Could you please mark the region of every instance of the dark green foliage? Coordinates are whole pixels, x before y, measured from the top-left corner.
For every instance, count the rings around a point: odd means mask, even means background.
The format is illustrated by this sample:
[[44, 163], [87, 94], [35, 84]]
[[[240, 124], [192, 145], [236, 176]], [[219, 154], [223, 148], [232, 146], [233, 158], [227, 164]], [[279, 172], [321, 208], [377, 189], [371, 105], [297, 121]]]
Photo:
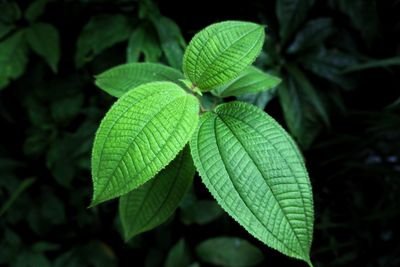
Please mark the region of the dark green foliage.
[[[121, 236], [121, 223], [116, 215], [117, 203], [113, 202], [87, 210], [92, 195], [90, 176], [90, 153], [96, 128], [102, 116], [114, 100], [93, 86], [94, 77], [109, 68], [127, 62], [157, 62], [178, 68], [185, 44], [196, 31], [211, 23], [228, 19], [248, 20], [268, 24], [265, 52], [256, 62], [258, 67], [282, 78], [281, 86], [265, 92], [237, 97], [265, 109], [285, 125], [301, 146], [312, 182], [316, 213], [313, 248], [311, 256], [314, 266], [371, 266], [396, 267], [400, 265], [398, 221], [399, 217], [400, 97], [399, 59], [400, 55], [400, 2], [395, 0], [335, 0], [325, 1], [293, 0], [230, 2], [220, 8], [213, 1], [195, 2], [181, 5], [171, 2], [86, 0], [76, 1], [18, 1], [2, 0], [0, 6], [0, 266], [36, 266], [76, 267], [143, 266], [147, 267], [170, 266], [219, 266], [232, 249], [219, 256], [220, 246], [205, 250], [203, 242], [226, 236], [237, 237], [254, 246], [247, 254], [253, 266], [306, 266], [301, 262], [290, 260], [267, 248], [250, 236], [216, 206], [209, 193], [201, 186], [199, 177], [194, 178], [194, 187], [185, 197], [175, 215], [155, 231], [140, 235], [125, 244]], [[210, 107], [216, 104], [212, 95], [208, 95]]]

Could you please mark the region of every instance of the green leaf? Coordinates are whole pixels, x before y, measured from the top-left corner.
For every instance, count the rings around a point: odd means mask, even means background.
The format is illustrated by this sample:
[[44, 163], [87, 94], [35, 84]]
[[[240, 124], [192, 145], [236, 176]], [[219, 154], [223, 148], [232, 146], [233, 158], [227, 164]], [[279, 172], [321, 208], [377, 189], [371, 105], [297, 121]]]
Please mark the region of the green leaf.
[[302, 95], [307, 98], [307, 99], [311, 105], [315, 110], [316, 114], [318, 114], [321, 119], [326, 126], [330, 128], [330, 122], [328, 113], [327, 109], [319, 95], [316, 90], [311, 83], [300, 69], [293, 65], [287, 64], [286, 68], [288, 72], [293, 78], [293, 80], [297, 83], [298, 87], [302, 89]]
[[130, 23], [128, 18], [122, 15], [103, 15], [94, 17], [85, 25], [79, 37], [77, 44], [77, 49], [75, 57], [75, 63], [78, 68], [82, 67], [86, 63], [92, 60], [97, 55], [104, 51], [106, 49], [129, 38], [131, 31]]
[[331, 18], [321, 18], [315, 19], [310, 21], [306, 23], [303, 29], [297, 33], [294, 40], [290, 45], [286, 51], [290, 54], [295, 54], [317, 46], [320, 46], [323, 41], [334, 33], [333, 22]]
[[235, 78], [248, 66], [254, 61], [259, 54], [263, 45], [265, 35], [263, 26], [251, 22], [229, 21], [214, 24], [204, 29], [195, 35], [189, 44], [185, 52], [183, 64], [184, 75], [203, 91], [208, 91], [216, 87], [224, 84]]
[[285, 120], [290, 132], [301, 146], [302, 148], [307, 149], [311, 144], [322, 129], [322, 125], [319, 118], [315, 112], [315, 110], [308, 97], [296, 83], [294, 82], [292, 77], [289, 77], [283, 81], [279, 87], [278, 94]]
[[191, 224], [195, 223], [200, 225], [209, 223], [214, 220], [221, 216], [223, 211], [220, 207], [215, 201], [209, 200], [200, 200], [182, 208], [181, 219], [184, 224]]
[[276, 6], [276, 12], [278, 19], [280, 27], [280, 36], [282, 40], [282, 43], [286, 43], [293, 34], [303, 22], [305, 19], [309, 10], [314, 4], [315, 0], [278, 0]]
[[354, 88], [355, 84], [354, 79], [343, 74], [343, 69], [347, 69], [346, 68], [357, 63], [356, 57], [354, 55], [348, 54], [338, 51], [333, 51], [322, 48], [312, 53], [308, 54], [305, 56], [301, 57], [300, 61], [303, 67], [309, 70], [318, 76], [328, 80], [340, 86], [345, 89], [350, 89]]
[[251, 66], [243, 71], [237, 78], [225, 85], [219, 87], [213, 90], [212, 89], [212, 93], [220, 97], [238, 96], [242, 95], [246, 93], [256, 93], [270, 89], [276, 87], [281, 81], [279, 78], [266, 73], [255, 67]]
[[0, 90], [8, 85], [10, 81], [15, 79], [22, 75], [25, 70], [26, 65], [28, 60], [27, 55], [26, 42], [24, 37], [24, 33], [22, 30], [15, 33], [11, 36], [1, 42], [0, 43]]
[[249, 104], [238, 102], [231, 102], [219, 106], [212, 112], [207, 112], [201, 116], [199, 125], [190, 143], [191, 150], [195, 165], [204, 183], [214, 197], [222, 207], [230, 215], [252, 235], [269, 246], [284, 254], [310, 263], [309, 254], [312, 239], [313, 225], [313, 204], [311, 186], [302, 156], [293, 140], [276, 121], [261, 110]]
[[7, 35], [10, 32], [14, 29], [15, 29], [15, 26], [11, 24], [4, 24], [0, 22], [0, 39]]
[[36, 21], [39, 16], [42, 15], [43, 12], [48, 1], [49, 0], [36, 0], [30, 4], [25, 12], [25, 17], [29, 22], [33, 22]]
[[370, 44], [377, 36], [379, 28], [379, 20], [377, 4], [377, 0], [354, 0], [350, 1], [346, 0], [329, 0], [330, 4], [333, 8], [337, 8], [339, 10], [343, 13], [346, 14], [354, 28], [360, 31], [364, 39]]
[[0, 22], [2, 22], [5, 24], [12, 24], [21, 18], [21, 11], [17, 3], [13, 1], [2, 1], [0, 4], [1, 15], [0, 18]]
[[175, 84], [168, 82], [155, 82], [142, 85], [124, 94], [111, 108], [102, 121], [95, 137], [92, 155], [92, 174], [94, 189], [92, 206], [127, 193], [148, 181], [170, 162], [174, 159], [190, 138], [198, 122], [199, 102], [193, 95], [187, 94], [184, 90]]
[[249, 267], [257, 265], [261, 263], [264, 258], [262, 252], [256, 247], [247, 241], [246, 240], [234, 237], [216, 237], [204, 241], [199, 244], [196, 248], [196, 252], [199, 258], [204, 262], [218, 266], [227, 267]]
[[182, 64], [183, 52], [183, 48], [185, 48], [186, 44], [179, 28], [174, 21], [166, 17], [162, 16], [152, 16], [151, 19], [158, 33], [161, 44], [162, 49], [166, 57], [168, 64], [174, 68], [181, 69]]
[[164, 267], [188, 267], [191, 261], [190, 260], [190, 256], [186, 243], [184, 239], [180, 239], [171, 249], [167, 257]]
[[161, 50], [157, 36], [156, 37], [154, 33], [154, 29], [146, 25], [142, 25], [137, 28], [131, 35], [128, 43], [127, 52], [127, 62], [138, 62], [142, 54], [144, 55], [144, 62], [157, 62], [161, 55]]
[[33, 51], [46, 60], [46, 61], [54, 72], [57, 72], [60, 55], [60, 45], [59, 34], [56, 28], [49, 24], [39, 22], [34, 24], [27, 28], [26, 32], [27, 40], [29, 44]]
[[175, 211], [184, 195], [187, 191], [191, 184], [195, 173], [195, 169], [190, 154], [189, 148], [187, 146], [166, 168], [161, 171], [152, 179], [140, 187], [121, 197], [119, 204], [119, 213], [124, 232], [124, 238], [127, 240], [143, 232], [148, 231], [158, 226], [166, 221]]
[[119, 97], [128, 91], [140, 85], [151, 82], [160, 81], [169, 81], [177, 83], [179, 79], [183, 79], [183, 75], [178, 71], [170, 67], [161, 64], [151, 63], [129, 63], [114, 67], [96, 76], [96, 85], [103, 90], [113, 96]]
[[246, 102], [254, 105], [258, 107], [263, 110], [264, 110], [267, 104], [275, 97], [276, 93], [276, 88], [269, 90], [262, 92], [261, 92], [254, 94], [245, 94], [238, 97], [236, 98], [240, 101]]
[[392, 58], [375, 60], [371, 60], [364, 63], [356, 64], [352, 65], [345, 69], [342, 73], [346, 73], [360, 71], [367, 69], [374, 68], [385, 68], [395, 66], [400, 66], [400, 57], [394, 57]]

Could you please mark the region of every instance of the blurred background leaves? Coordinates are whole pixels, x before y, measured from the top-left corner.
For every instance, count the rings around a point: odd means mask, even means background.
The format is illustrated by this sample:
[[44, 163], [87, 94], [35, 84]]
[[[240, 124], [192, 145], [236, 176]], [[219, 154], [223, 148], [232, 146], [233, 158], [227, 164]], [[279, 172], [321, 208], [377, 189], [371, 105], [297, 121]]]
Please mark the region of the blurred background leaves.
[[[313, 186], [316, 214], [314, 240], [311, 257], [315, 266], [400, 266], [400, 254], [398, 222], [400, 215], [400, 22], [400, 0], [334, 0], [324, 1], [304, 0], [248, 1], [216, 6], [213, 1], [189, 2], [132, 0], [28, 1], [0, 0], [0, 173], [0, 266], [100, 266], [236, 266], [263, 266], [267, 265], [300, 266], [304, 263], [288, 259], [252, 238], [218, 207], [197, 177], [191, 190], [184, 199], [175, 215], [154, 231], [142, 234], [128, 243], [123, 242], [115, 201], [87, 210], [91, 195], [90, 154], [94, 133], [100, 120], [114, 99], [93, 86], [94, 76], [110, 67], [127, 62], [160, 62], [179, 69], [186, 42], [195, 32], [214, 22], [230, 19], [255, 21], [267, 25], [268, 38], [256, 65], [266, 71], [279, 76], [283, 81], [279, 87], [262, 93], [248, 95], [238, 98], [263, 108], [289, 130], [303, 150]], [[231, 261], [238, 254], [242, 261]]]

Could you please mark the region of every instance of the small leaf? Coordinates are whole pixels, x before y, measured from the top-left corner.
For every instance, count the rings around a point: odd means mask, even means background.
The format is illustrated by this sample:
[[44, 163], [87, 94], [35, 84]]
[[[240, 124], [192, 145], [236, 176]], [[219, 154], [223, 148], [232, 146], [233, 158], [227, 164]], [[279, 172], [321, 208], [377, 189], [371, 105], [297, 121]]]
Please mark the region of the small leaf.
[[172, 247], [167, 257], [164, 267], [188, 267], [191, 261], [190, 260], [190, 256], [186, 243], [183, 238], [181, 239]]
[[26, 31], [27, 40], [32, 50], [45, 59], [53, 71], [53, 72], [57, 72], [58, 64], [60, 56], [60, 45], [59, 34], [56, 28], [50, 24], [42, 23], [35, 23], [29, 27]]
[[29, 22], [33, 22], [36, 21], [39, 16], [42, 15], [43, 12], [48, 1], [49, 0], [36, 0], [30, 4], [25, 12], [25, 17]]
[[142, 25], [137, 28], [131, 35], [128, 43], [127, 52], [127, 62], [138, 62], [142, 54], [144, 55], [144, 62], [157, 62], [161, 55], [161, 50], [159, 42], [157, 37], [154, 33], [155, 29], [154, 29], [148, 25]]
[[216, 237], [204, 241], [199, 244], [196, 248], [196, 253], [201, 260], [207, 263], [212, 264], [217, 266], [228, 267], [249, 267], [257, 265], [261, 263], [264, 258], [262, 252], [256, 247], [247, 241], [246, 240], [234, 237]]
[[305, 19], [309, 10], [314, 4], [315, 0], [278, 0], [276, 4], [276, 12], [278, 19], [280, 27], [280, 36], [283, 43], [286, 43], [292, 35], [298, 28]]
[[290, 45], [286, 51], [290, 54], [294, 54], [312, 48], [316, 46], [320, 46], [323, 41], [334, 33], [333, 22], [331, 18], [318, 18], [320, 19], [315, 19], [308, 22], [305, 25], [296, 35], [294, 41]]
[[94, 190], [92, 206], [127, 193], [137, 188], [152, 178], [173, 159], [189, 140], [198, 122], [199, 102], [193, 95], [187, 94], [184, 90], [175, 84], [168, 82], [155, 82], [142, 85], [126, 93], [112, 106], [101, 123], [95, 138], [92, 154], [92, 174]]
[[182, 64], [183, 52], [183, 48], [185, 48], [186, 44], [179, 28], [174, 21], [166, 17], [162, 16], [152, 16], [151, 19], [158, 33], [161, 44], [162, 49], [166, 57], [168, 64], [174, 68], [181, 69]]
[[27, 55], [26, 42], [24, 37], [24, 33], [22, 30], [15, 33], [11, 36], [4, 40], [0, 42], [0, 90], [8, 85], [10, 81], [15, 79], [22, 75], [25, 70], [26, 65], [28, 60]]
[[214, 197], [222, 207], [230, 215], [251, 234], [262, 242], [286, 255], [309, 262], [309, 253], [312, 239], [313, 225], [313, 204], [311, 186], [302, 156], [293, 140], [276, 121], [261, 110], [251, 105], [240, 102], [231, 102], [219, 106], [212, 112], [204, 113], [201, 117], [199, 125], [190, 143], [191, 150], [195, 165], [204, 183]]
[[0, 21], [1, 22], [5, 24], [12, 24], [21, 18], [21, 11], [17, 3], [13, 1], [2, 1], [0, 4], [0, 8], [1, 12]]
[[92, 60], [97, 55], [106, 49], [129, 38], [131, 31], [130, 23], [128, 18], [122, 15], [103, 15], [94, 17], [85, 25], [79, 37], [77, 44], [77, 49], [75, 57], [75, 61], [76, 67], [80, 68], [86, 63]]
[[282, 81], [276, 77], [266, 73], [255, 67], [251, 66], [244, 70], [237, 78], [225, 85], [219, 87], [213, 90], [212, 93], [220, 97], [238, 96], [242, 95], [246, 93], [256, 93], [270, 89], [275, 87]]
[[166, 168], [161, 171], [152, 179], [140, 187], [121, 197], [119, 203], [119, 213], [124, 232], [125, 241], [143, 232], [148, 231], [158, 226], [163, 223], [173, 214], [192, 182], [195, 170], [190, 154], [189, 148], [187, 146]]
[[193, 83], [203, 91], [208, 91], [215, 87], [220, 86], [235, 78], [248, 66], [254, 61], [259, 54], [263, 45], [265, 35], [263, 26], [251, 22], [229, 21], [214, 24], [206, 28], [195, 35], [189, 44], [185, 52], [183, 64], [183, 70], [186, 77], [190, 79]]
[[106, 92], [115, 97], [119, 97], [128, 91], [140, 85], [151, 82], [160, 81], [169, 81], [177, 83], [179, 79], [183, 79], [183, 75], [178, 71], [170, 67], [161, 64], [151, 63], [129, 63], [114, 67], [96, 76], [96, 85]]

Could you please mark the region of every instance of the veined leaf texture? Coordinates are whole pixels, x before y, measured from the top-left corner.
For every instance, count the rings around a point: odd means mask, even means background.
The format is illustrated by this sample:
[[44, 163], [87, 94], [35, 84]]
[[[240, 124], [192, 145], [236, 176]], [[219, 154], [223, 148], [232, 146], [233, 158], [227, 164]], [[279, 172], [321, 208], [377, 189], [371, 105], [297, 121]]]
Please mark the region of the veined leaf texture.
[[155, 82], [142, 85], [124, 94], [111, 108], [101, 123], [95, 138], [92, 154], [92, 175], [94, 190], [92, 206], [127, 193], [143, 184], [153, 177], [162, 169], [175, 158], [179, 151], [181, 151], [192, 135], [198, 123], [199, 102], [193, 95], [187, 94], [183, 89], [173, 83], [167, 82]]
[[214, 24], [206, 28], [195, 35], [189, 44], [184, 54], [183, 69], [185, 76], [193, 83], [203, 91], [208, 91], [215, 87], [220, 86], [236, 77], [249, 65], [254, 61], [259, 54], [263, 45], [265, 35], [263, 26], [251, 22], [231, 21], [227, 21]]
[[269, 246], [289, 256], [304, 260], [311, 265], [309, 253], [312, 240], [313, 224], [313, 204], [311, 187], [307, 172], [301, 155], [292, 139], [276, 121], [261, 110], [251, 105], [240, 102], [232, 102], [218, 106], [214, 111], [205, 113], [201, 117], [199, 125], [190, 143], [192, 153], [195, 164], [205, 185], [223, 208], [251, 234]]
[[178, 155], [166, 168], [161, 171], [152, 179], [140, 187], [121, 197], [119, 203], [119, 213], [124, 232], [125, 239], [127, 240], [138, 234], [152, 229], [164, 222], [171, 216], [178, 206], [185, 193], [186, 193], [192, 182], [195, 170], [188, 145]]
[[162, 81], [167, 81], [176, 82], [183, 77], [182, 73], [170, 67], [161, 64], [153, 63], [128, 63], [110, 69], [96, 76], [96, 85], [106, 92], [115, 97], [119, 97], [128, 91], [140, 85], [151, 82]]

